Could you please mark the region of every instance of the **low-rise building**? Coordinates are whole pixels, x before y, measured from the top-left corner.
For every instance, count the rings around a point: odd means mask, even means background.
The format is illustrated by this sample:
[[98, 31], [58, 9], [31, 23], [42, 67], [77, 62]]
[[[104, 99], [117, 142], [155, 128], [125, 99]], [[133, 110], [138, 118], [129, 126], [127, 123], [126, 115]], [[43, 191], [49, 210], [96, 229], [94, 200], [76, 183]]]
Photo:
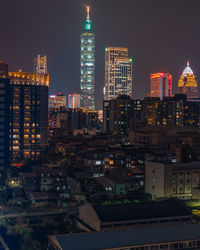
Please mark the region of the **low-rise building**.
[[191, 198], [196, 199], [200, 199], [200, 162], [174, 163], [168, 163], [152, 161], [145, 161], [145, 192], [151, 194], [154, 199], [167, 198], [172, 197], [186, 200]]
[[126, 183], [121, 180], [120, 180], [116, 178], [110, 177], [105, 177], [103, 176], [98, 178], [98, 182], [102, 185], [105, 191], [110, 194], [117, 195], [126, 195], [127, 193]]
[[89, 250], [93, 249], [100, 250], [110, 249], [121, 250], [138, 250], [161, 249], [165, 250], [170, 249], [200, 249], [200, 235], [199, 237], [200, 225], [198, 224], [191, 224], [189, 225], [184, 225], [161, 227], [146, 228], [132, 229], [114, 232], [99, 232], [75, 234], [61, 235], [53, 235], [48, 237], [48, 250], [82, 250], [84, 245], [84, 250]]
[[139, 227], [143, 227], [155, 225], [172, 224], [177, 224], [186, 223], [191, 221], [193, 217], [190, 212], [180, 201], [174, 200], [169, 200], [165, 201], [155, 202], [150, 202], [142, 204], [138, 204], [132, 203], [133, 204], [113, 205], [106, 205], [92, 206], [90, 203], [80, 206], [79, 211], [79, 217], [83, 222], [96, 231], [112, 231], [132, 228]]

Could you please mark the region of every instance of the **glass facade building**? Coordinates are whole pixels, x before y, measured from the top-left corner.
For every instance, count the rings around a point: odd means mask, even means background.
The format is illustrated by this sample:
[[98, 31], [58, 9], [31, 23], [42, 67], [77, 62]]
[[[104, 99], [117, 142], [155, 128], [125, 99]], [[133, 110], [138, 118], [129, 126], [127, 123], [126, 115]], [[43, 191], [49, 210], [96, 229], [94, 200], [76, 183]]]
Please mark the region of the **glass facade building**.
[[81, 34], [81, 48], [80, 75], [81, 75], [80, 79], [81, 99], [81, 107], [89, 109], [95, 109], [95, 96], [94, 98], [95, 92], [95, 42], [95, 36], [93, 32], [92, 31], [92, 22], [91, 22], [89, 13], [90, 11], [89, 7], [87, 7], [87, 16], [85, 24], [85, 28], [84, 33]]
[[120, 95], [127, 95], [131, 97], [132, 97], [132, 58], [128, 57], [128, 48], [109, 47], [105, 49], [105, 79], [104, 96], [104, 100], [111, 100], [116, 98]]

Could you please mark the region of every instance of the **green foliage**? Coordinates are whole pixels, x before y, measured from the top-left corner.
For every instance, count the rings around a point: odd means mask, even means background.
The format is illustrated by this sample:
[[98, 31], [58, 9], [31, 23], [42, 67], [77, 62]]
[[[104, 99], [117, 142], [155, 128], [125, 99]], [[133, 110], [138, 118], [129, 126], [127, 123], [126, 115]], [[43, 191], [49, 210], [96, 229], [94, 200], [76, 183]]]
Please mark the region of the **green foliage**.
[[67, 216], [61, 215], [56, 215], [58, 216], [50, 217], [44, 217], [41, 222], [40, 224], [32, 226], [29, 225], [30, 221], [27, 219], [17, 219], [15, 224], [13, 225], [11, 220], [11, 224], [7, 226], [7, 235], [11, 236], [17, 237], [20, 247], [16, 249], [23, 250], [39, 250], [46, 249], [47, 247], [48, 241], [47, 237], [48, 235], [57, 234], [63, 234], [71, 232], [79, 232], [78, 228], [71, 222]]
[[130, 200], [126, 199], [125, 198], [122, 202], [124, 203], [122, 204], [130, 204], [132, 202]]

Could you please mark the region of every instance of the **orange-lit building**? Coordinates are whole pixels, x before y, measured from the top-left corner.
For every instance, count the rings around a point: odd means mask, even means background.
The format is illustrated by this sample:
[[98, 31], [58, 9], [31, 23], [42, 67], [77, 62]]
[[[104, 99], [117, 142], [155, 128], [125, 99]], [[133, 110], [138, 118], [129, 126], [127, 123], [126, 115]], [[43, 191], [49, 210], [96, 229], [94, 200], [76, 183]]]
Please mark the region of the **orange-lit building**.
[[172, 75], [171, 75], [168, 73], [158, 73], [154, 74], [151, 74], [151, 78], [150, 93], [150, 97], [159, 97], [162, 101], [164, 97], [171, 97], [172, 95]]
[[198, 87], [196, 79], [193, 72], [191, 68], [190, 69], [189, 61], [187, 62], [187, 66], [184, 70], [181, 77], [180, 78], [178, 82], [178, 93], [181, 94], [186, 94], [188, 99], [198, 98]]
[[48, 98], [49, 76], [48, 74], [40, 74], [23, 72], [20, 70], [17, 72], [9, 72], [8, 75], [10, 82], [9, 92], [10, 98], [9, 97], [10, 105], [9, 119], [10, 147], [10, 159], [11, 163], [18, 163], [25, 159], [30, 159], [34, 160], [39, 158], [41, 154], [45, 151], [47, 146], [48, 132]]
[[39, 53], [34, 59], [34, 73], [41, 74], [47, 74], [47, 57], [46, 55], [42, 57], [41, 57]]

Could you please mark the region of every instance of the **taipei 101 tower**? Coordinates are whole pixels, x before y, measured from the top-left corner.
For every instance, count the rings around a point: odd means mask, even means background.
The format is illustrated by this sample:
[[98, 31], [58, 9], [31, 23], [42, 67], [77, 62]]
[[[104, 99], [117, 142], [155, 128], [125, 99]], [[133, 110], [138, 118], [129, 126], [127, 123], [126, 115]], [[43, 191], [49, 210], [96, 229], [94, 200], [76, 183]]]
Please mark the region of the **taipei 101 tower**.
[[92, 22], [90, 18], [90, 8], [88, 5], [87, 10], [87, 15], [84, 28], [84, 32], [81, 35], [81, 46], [80, 73], [80, 78], [81, 100], [81, 107], [89, 109], [95, 109], [95, 102], [94, 98], [95, 90], [95, 42], [95, 36], [93, 32], [92, 26]]

